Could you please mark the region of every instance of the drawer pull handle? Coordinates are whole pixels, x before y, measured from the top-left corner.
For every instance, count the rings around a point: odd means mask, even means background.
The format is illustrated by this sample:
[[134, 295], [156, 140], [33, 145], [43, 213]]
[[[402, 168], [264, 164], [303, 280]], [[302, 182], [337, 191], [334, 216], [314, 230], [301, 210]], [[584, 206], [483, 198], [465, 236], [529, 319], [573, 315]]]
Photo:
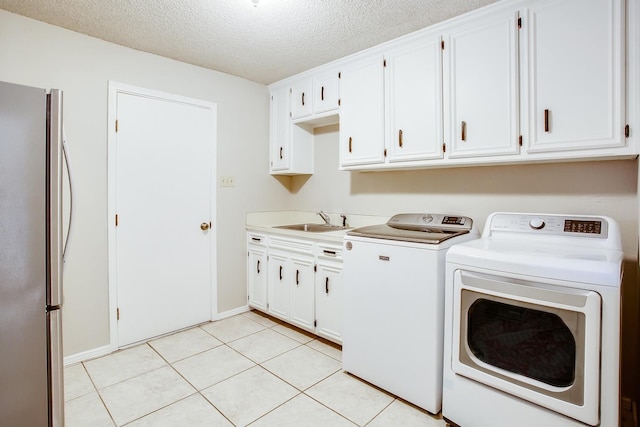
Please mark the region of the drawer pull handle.
[[327, 295], [329, 292], [329, 277], [326, 277], [325, 280], [325, 291]]
[[283, 268], [281, 265], [279, 268], [279, 278], [281, 282], [283, 278], [282, 271], [283, 273]]
[[352, 137], [349, 137], [348, 142], [348, 149], [349, 153], [352, 153]]
[[252, 237], [252, 241], [259, 242], [261, 242], [261, 238]]
[[466, 141], [466, 123], [467, 122], [463, 121], [461, 123], [461, 139], [462, 141]]
[[550, 118], [550, 111], [549, 109], [545, 109], [544, 112], [544, 131], [546, 132], [550, 132], [550, 122], [549, 124]]
[[303, 91], [302, 93], [301, 99], [302, 103], [302, 106], [306, 105], [305, 104], [305, 95]]
[[402, 148], [403, 146], [403, 131], [400, 129], [398, 133], [398, 139], [399, 147]]
[[280, 159], [283, 159], [283, 147], [280, 147], [280, 151], [279, 153]]
[[299, 270], [296, 270], [296, 285], [299, 285]]
[[322, 86], [321, 89], [321, 100], [324, 101], [324, 86]]
[[260, 271], [260, 260], [257, 260], [257, 272], [259, 275]]
[[335, 257], [336, 255], [336, 251], [327, 250], [323, 250], [323, 253], [328, 256], [331, 256]]
[[385, 261], [389, 261], [390, 259], [390, 257], [389, 256], [379, 255], [379, 260]]

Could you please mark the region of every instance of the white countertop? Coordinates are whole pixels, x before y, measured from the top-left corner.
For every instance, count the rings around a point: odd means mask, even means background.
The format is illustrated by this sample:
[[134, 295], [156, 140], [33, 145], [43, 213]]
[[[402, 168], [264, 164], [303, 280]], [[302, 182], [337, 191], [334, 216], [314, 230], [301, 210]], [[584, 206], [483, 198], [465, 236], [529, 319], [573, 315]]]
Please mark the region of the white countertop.
[[[313, 212], [297, 211], [271, 211], [269, 212], [255, 212], [247, 213], [246, 218], [246, 228], [248, 231], [265, 232], [294, 237], [341, 242], [348, 229], [326, 232], [309, 232], [276, 228], [277, 226], [308, 223], [312, 223], [323, 224], [324, 222], [317, 213]], [[371, 225], [386, 223], [389, 217], [381, 216], [350, 214], [346, 213], [347, 221], [347, 226], [351, 229]], [[341, 213], [337, 213], [325, 212], [329, 215], [331, 224], [336, 225], [342, 225]]]

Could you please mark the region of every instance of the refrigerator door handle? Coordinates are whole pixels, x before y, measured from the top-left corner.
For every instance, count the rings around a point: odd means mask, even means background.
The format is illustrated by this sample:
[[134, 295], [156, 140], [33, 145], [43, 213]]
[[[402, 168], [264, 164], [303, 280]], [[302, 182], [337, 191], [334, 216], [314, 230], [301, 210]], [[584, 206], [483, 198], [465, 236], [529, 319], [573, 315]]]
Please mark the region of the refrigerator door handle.
[[62, 174], [63, 168], [62, 145], [63, 141], [62, 134], [62, 91], [53, 89], [47, 97], [48, 101], [48, 125], [49, 171], [48, 175], [49, 183], [49, 213], [49, 255], [50, 271], [47, 296], [47, 306], [60, 306], [62, 301], [62, 262], [63, 244], [62, 221]]

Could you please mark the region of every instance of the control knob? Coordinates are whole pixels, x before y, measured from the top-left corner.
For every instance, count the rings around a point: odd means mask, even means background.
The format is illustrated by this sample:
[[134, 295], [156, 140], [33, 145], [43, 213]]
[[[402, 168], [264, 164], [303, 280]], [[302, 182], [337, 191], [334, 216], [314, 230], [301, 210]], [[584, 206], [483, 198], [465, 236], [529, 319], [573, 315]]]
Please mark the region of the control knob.
[[529, 221], [529, 225], [532, 229], [539, 230], [544, 228], [546, 224], [545, 223], [543, 219], [539, 218], [534, 218]]

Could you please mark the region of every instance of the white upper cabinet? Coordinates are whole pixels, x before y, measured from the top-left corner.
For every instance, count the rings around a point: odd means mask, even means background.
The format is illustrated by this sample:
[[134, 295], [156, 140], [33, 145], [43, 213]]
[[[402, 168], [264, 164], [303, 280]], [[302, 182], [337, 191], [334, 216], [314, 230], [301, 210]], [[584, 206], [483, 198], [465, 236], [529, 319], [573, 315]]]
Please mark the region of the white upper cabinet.
[[[374, 47], [323, 67], [319, 72], [307, 72], [277, 84], [290, 87], [293, 120], [287, 114], [285, 123], [275, 118], [275, 132], [283, 135], [278, 141], [294, 140], [288, 145], [283, 142], [285, 162], [289, 151], [289, 164], [279, 169], [291, 174], [313, 169], [312, 162], [305, 167], [299, 155], [306, 152], [312, 161], [313, 128], [339, 119], [339, 170], [375, 170], [534, 162], [631, 158], [639, 154], [638, 132], [634, 135], [640, 105], [635, 98], [627, 98], [627, 91], [637, 98], [640, 62], [637, 46], [640, 19], [636, 0], [504, 0]], [[280, 145], [272, 148], [272, 171], [280, 166]], [[332, 70], [340, 70], [339, 85], [336, 81], [337, 72], [322, 74]], [[628, 47], [625, 43], [627, 38], [634, 38]], [[293, 128], [286, 134], [282, 127]], [[271, 108], [282, 108], [275, 102]]]
[[291, 100], [291, 119], [296, 122], [303, 122], [312, 121], [312, 126], [316, 115], [324, 116], [326, 112], [334, 111], [338, 109], [339, 95], [339, 80], [337, 71], [330, 71], [328, 72], [323, 72], [295, 80], [291, 84], [290, 88]]
[[290, 112], [289, 105], [289, 92], [288, 87], [284, 86], [271, 91], [270, 98], [270, 150], [271, 160], [270, 165], [272, 173], [275, 171], [282, 171], [289, 169], [289, 143], [290, 135], [289, 116]]
[[270, 91], [270, 173], [276, 175], [313, 174], [313, 135], [301, 128], [291, 124], [290, 111], [290, 87], [286, 85], [272, 87]]
[[337, 110], [339, 106], [339, 75], [337, 71], [332, 71], [330, 72], [326, 72], [313, 77], [312, 81], [313, 99], [313, 110], [314, 114], [319, 114], [331, 111]]
[[384, 162], [384, 71], [384, 59], [381, 54], [368, 56], [362, 60], [347, 65], [341, 70], [340, 87], [341, 100], [340, 111], [340, 139], [339, 146], [340, 167], [346, 170], [349, 166], [378, 164]]
[[446, 141], [448, 141], [448, 158], [506, 155], [519, 153], [518, 41], [518, 12], [503, 13], [492, 16], [486, 16], [476, 21], [469, 21], [450, 30], [445, 38], [444, 56]]
[[546, 152], [564, 150], [577, 150], [625, 146], [624, 133], [625, 120], [624, 113], [624, 21], [622, 0], [573, 0], [551, 1], [546, 0], [529, 3], [523, 18], [523, 31], [527, 36], [526, 45], [527, 55], [522, 57], [528, 76], [523, 92], [528, 99], [523, 107], [528, 109], [528, 152]]
[[423, 37], [413, 42], [407, 43], [385, 52], [386, 63], [385, 72], [386, 135], [387, 159], [390, 163], [443, 158], [442, 85], [442, 66], [441, 37]]
[[311, 79], [300, 79], [302, 80], [297, 80], [291, 84], [290, 92], [291, 96], [291, 118], [294, 119], [310, 115], [312, 112], [312, 83]]

